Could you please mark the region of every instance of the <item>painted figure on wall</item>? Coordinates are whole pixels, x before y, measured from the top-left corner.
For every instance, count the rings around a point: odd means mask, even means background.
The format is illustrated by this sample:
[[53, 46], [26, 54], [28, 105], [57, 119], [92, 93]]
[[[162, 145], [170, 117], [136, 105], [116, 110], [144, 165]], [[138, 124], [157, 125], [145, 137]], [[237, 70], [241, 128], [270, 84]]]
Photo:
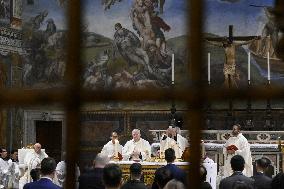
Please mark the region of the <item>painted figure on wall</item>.
[[270, 56], [270, 58], [274, 59], [278, 59], [276, 53], [275, 55], [275, 50], [278, 42], [279, 42], [280, 31], [275, 22], [275, 18], [273, 12], [273, 7], [266, 6], [262, 6], [252, 5], [250, 6], [263, 8], [263, 12], [265, 13], [266, 21], [263, 27], [261, 34], [262, 40], [258, 43], [251, 45], [251, 49], [253, 52], [255, 54], [262, 57], [267, 57], [267, 53], [269, 52]]
[[[25, 87], [36, 87], [45, 88], [63, 86], [63, 81], [65, 73], [66, 63], [65, 61], [66, 57], [65, 47], [66, 35], [66, 31], [61, 23], [59, 27], [60, 32], [56, 23], [60, 19], [64, 19], [63, 13], [65, 8], [59, 7], [56, 1], [54, 2], [40, 2], [36, 7], [32, 6], [25, 7], [23, 21], [24, 21], [23, 30], [24, 35], [23, 40], [24, 45], [27, 51], [27, 54], [22, 56], [23, 64], [23, 80]], [[58, 14], [63, 14], [59, 16]]]
[[147, 55], [145, 51], [141, 48], [141, 44], [139, 38], [132, 32], [122, 27], [121, 23], [116, 23], [115, 25], [115, 29], [116, 31], [114, 35], [114, 48], [115, 48], [113, 52], [115, 58], [115, 52], [118, 51], [123, 58], [130, 64], [134, 63], [139, 64], [140, 64], [144, 67], [143, 70], [147, 72], [152, 72], [152, 68], [149, 65], [149, 60]]
[[10, 0], [0, 0], [0, 22], [7, 23], [9, 23], [10, 19]]
[[22, 9], [23, 7], [22, 0], [13, 0], [13, 17], [15, 18], [22, 19]]
[[[163, 13], [164, 8], [165, 0], [145, 0], [145, 3], [152, 5], [150, 6], [154, 8], [159, 8], [159, 11], [162, 15]], [[104, 7], [104, 10], [111, 9], [109, 8], [117, 2], [121, 2], [123, 0], [103, 0], [102, 3]]]
[[[162, 30], [169, 31], [171, 27], [159, 16], [157, 10], [155, 12], [156, 2], [151, 0], [134, 0], [130, 9], [130, 17], [132, 24], [133, 28], [137, 34], [140, 38], [140, 39], [132, 32], [125, 28], [121, 28], [115, 32], [114, 39], [114, 46], [118, 49], [120, 53], [123, 58], [128, 64], [130, 66], [134, 64], [141, 64], [144, 68], [142, 72], [138, 71], [143, 77], [147, 78], [151, 77], [159, 81], [163, 85], [167, 85], [169, 80], [170, 66], [169, 58], [170, 54], [167, 54], [166, 42], [164, 34]], [[123, 39], [136, 39], [134, 40], [128, 40], [134, 42], [133, 44], [124, 42], [124, 46], [118, 39], [122, 39], [119, 35], [120, 34], [124, 33], [125, 35], [127, 30], [128, 37]], [[159, 65], [159, 62], [163, 62], [165, 67], [167, 65], [167, 69], [161, 69], [161, 65]], [[155, 54], [155, 57], [150, 55]], [[116, 28], [119, 26], [117, 24]]]

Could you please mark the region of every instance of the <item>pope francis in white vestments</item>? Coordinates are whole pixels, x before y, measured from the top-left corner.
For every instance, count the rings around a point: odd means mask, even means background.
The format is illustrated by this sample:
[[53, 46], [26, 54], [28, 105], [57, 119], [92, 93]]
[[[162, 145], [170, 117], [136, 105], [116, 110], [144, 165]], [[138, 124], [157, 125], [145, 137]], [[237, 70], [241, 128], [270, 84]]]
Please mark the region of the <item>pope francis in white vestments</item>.
[[27, 169], [23, 176], [20, 178], [19, 183], [19, 189], [23, 188], [23, 186], [27, 183], [31, 182], [32, 180], [30, 175], [30, 171], [33, 169], [38, 167], [43, 159], [49, 156], [44, 152], [41, 149], [41, 144], [37, 143], [35, 144], [34, 145], [34, 151], [27, 154], [24, 159], [24, 164], [25, 164]]
[[122, 151], [122, 155], [124, 160], [141, 160], [146, 161], [150, 159], [151, 157], [151, 147], [148, 141], [145, 140], [141, 138], [140, 130], [139, 129], [135, 129], [132, 131], [132, 135], [133, 139], [127, 142], [123, 148]]
[[233, 136], [228, 139], [223, 149], [224, 157], [224, 167], [223, 174], [224, 172], [224, 177], [227, 177], [233, 174], [233, 171], [232, 171], [230, 162], [231, 158], [235, 155], [240, 155], [244, 158], [245, 162], [245, 167], [243, 171], [243, 175], [250, 177], [254, 174], [253, 173], [252, 156], [251, 155], [250, 146], [246, 138], [240, 132], [240, 124], [239, 126], [238, 124], [233, 126], [233, 130], [232, 132]]

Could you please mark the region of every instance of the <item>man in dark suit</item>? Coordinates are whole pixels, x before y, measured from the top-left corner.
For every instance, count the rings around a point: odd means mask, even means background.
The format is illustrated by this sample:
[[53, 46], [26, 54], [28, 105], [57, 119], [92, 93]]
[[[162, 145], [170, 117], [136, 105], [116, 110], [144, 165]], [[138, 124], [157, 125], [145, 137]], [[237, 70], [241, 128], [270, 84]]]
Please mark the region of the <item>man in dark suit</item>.
[[174, 164], [173, 163], [176, 158], [175, 153], [175, 152], [172, 148], [168, 148], [165, 152], [165, 160], [167, 161], [167, 165], [165, 167], [170, 170], [173, 175], [173, 178], [180, 181], [184, 184], [186, 185], [186, 175], [185, 171], [181, 169], [177, 166]]
[[284, 187], [284, 173], [282, 172], [279, 173], [272, 179], [271, 186], [272, 189], [283, 189]]
[[[174, 179], [175, 179], [182, 182], [186, 187], [187, 185], [186, 178], [186, 174], [184, 170], [181, 169], [174, 164], [173, 163], [176, 158], [175, 153], [175, 151], [171, 148], [167, 148], [169, 149], [165, 150], [165, 160], [167, 161], [167, 165], [163, 167], [165, 168], [169, 170], [170, 170], [171, 173]], [[156, 178], [156, 173], [159, 171], [157, 170], [155, 174], [154, 182], [152, 186], [152, 189], [158, 189], [158, 186], [155, 180]]]
[[168, 169], [164, 166], [165, 167], [162, 167], [156, 170], [155, 175], [154, 181], [152, 185], [152, 189], [163, 189], [169, 181], [173, 180], [173, 176], [170, 170]]
[[145, 183], [141, 181], [142, 171], [142, 165], [138, 163], [133, 163], [130, 167], [130, 179], [120, 188], [123, 189], [147, 189]]
[[232, 157], [230, 163], [231, 163], [231, 167], [234, 173], [232, 175], [221, 180], [219, 187], [219, 189], [233, 189], [236, 184], [236, 183], [241, 182], [246, 184], [247, 188], [252, 189], [254, 188], [254, 180], [248, 177], [244, 176], [242, 172], [244, 169], [245, 161], [243, 157], [239, 155], [236, 155]]
[[108, 162], [109, 162], [109, 158], [107, 156], [100, 153], [98, 153], [93, 163], [94, 168], [83, 174], [79, 177], [79, 189], [105, 189], [105, 187], [103, 183], [103, 169]]
[[120, 167], [116, 164], [109, 164], [105, 166], [103, 172], [103, 180], [105, 185], [105, 189], [120, 189], [121, 186], [123, 181], [122, 178], [122, 171]]
[[40, 180], [34, 182], [28, 183], [24, 185], [23, 189], [60, 189], [60, 187], [54, 184], [52, 181], [55, 175], [56, 163], [54, 159], [49, 157], [48, 158], [44, 158], [41, 162], [41, 172], [42, 176]]
[[263, 157], [257, 160], [256, 161], [256, 169], [257, 173], [252, 177], [255, 181], [255, 189], [271, 189], [271, 181], [272, 179], [264, 174], [265, 171], [269, 165], [269, 162], [266, 160], [268, 159]]

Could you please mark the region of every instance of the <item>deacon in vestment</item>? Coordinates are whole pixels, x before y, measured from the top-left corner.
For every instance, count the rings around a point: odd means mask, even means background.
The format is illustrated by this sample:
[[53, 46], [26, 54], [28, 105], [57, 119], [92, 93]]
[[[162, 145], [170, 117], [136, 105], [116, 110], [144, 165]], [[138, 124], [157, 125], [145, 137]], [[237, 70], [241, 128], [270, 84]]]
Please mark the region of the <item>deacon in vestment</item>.
[[237, 124], [233, 126], [232, 135], [226, 142], [223, 149], [224, 157], [224, 177], [227, 177], [232, 175], [233, 174], [233, 170], [231, 168], [231, 163], [230, 165], [231, 158], [235, 155], [240, 155], [244, 158], [245, 162], [245, 167], [243, 171], [243, 174], [248, 177], [252, 177], [253, 173], [252, 156], [251, 155], [250, 146], [247, 140], [242, 134], [239, 129], [241, 129], [239, 124]]
[[102, 150], [101, 153], [102, 154], [106, 155], [110, 160], [114, 160], [114, 158], [118, 158], [119, 157], [118, 152], [121, 156], [122, 154], [122, 145], [119, 144], [118, 138], [118, 134], [116, 132], [112, 132], [111, 139], [108, 143], [104, 145]]
[[138, 129], [134, 129], [132, 132], [132, 137], [134, 138], [126, 143], [122, 150], [122, 155], [124, 160], [128, 160], [141, 161], [149, 160], [151, 156], [151, 147], [148, 141], [145, 140], [141, 138], [140, 130]]
[[179, 127], [173, 127], [175, 128], [169, 127], [166, 132], [166, 134], [162, 135], [160, 143], [160, 153], [162, 157], [160, 158], [163, 158], [163, 155], [166, 149], [170, 148], [174, 149], [176, 156], [177, 160], [181, 158], [186, 147], [189, 147], [189, 143], [187, 139], [179, 134], [180, 132], [180, 131]]

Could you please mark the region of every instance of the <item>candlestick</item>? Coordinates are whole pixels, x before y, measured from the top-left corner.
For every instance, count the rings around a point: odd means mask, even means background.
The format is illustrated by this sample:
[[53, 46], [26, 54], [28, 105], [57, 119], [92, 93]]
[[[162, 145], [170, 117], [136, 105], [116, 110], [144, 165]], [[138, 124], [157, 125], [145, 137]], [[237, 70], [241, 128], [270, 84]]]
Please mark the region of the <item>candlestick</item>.
[[269, 51], [267, 54], [267, 68], [268, 74], [267, 72], [268, 76], [267, 74], [268, 81], [270, 84], [270, 78], [271, 80], [270, 75], [270, 62]]
[[251, 55], [249, 51], [248, 56], [248, 81], [250, 85], [250, 65], [251, 67], [250, 63], [251, 65], [250, 59]]
[[174, 54], [172, 54], [172, 84], [174, 84]]
[[208, 53], [208, 83], [210, 86], [210, 79], [211, 81], [210, 74], [210, 53]]

